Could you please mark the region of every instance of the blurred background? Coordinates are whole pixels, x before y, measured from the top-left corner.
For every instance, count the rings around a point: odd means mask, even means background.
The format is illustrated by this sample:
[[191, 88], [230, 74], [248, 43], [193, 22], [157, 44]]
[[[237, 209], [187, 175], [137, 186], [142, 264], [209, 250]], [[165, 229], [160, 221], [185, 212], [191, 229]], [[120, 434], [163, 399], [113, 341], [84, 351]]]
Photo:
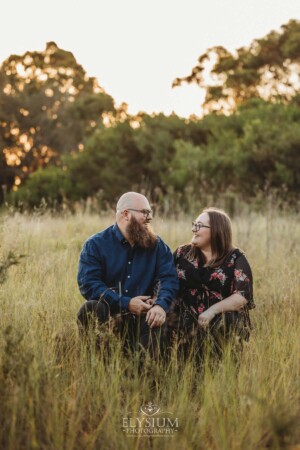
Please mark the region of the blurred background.
[[189, 211], [198, 205], [217, 204], [226, 208], [232, 215], [239, 204], [246, 203], [260, 209], [270, 197], [277, 204], [299, 209], [300, 157], [300, 3], [294, 0], [288, 2], [260, 0], [244, 1], [140, 1], [53, 1], [48, 8], [35, 0], [4, 5], [2, 11], [0, 65], [0, 203], [4, 209], [8, 204], [21, 211], [44, 207], [56, 210], [108, 209], [125, 190], [137, 190], [150, 196], [154, 208], [167, 212], [171, 210]]

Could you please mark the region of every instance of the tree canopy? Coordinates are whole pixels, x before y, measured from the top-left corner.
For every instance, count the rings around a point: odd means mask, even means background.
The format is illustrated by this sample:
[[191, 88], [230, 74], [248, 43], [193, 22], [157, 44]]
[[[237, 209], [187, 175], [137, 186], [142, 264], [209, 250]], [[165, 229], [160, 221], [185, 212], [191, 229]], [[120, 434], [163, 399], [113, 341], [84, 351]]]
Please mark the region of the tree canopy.
[[198, 58], [198, 63], [188, 76], [174, 79], [173, 87], [179, 86], [184, 82], [197, 84], [206, 92], [203, 108], [205, 113], [216, 112], [232, 112], [240, 105], [252, 98], [261, 98], [268, 101], [289, 101], [300, 92], [300, 21], [290, 20], [287, 24], [283, 25], [280, 31], [271, 31], [267, 36], [255, 40], [248, 46], [237, 49], [235, 53], [229, 52], [226, 48], [219, 46], [210, 48]]
[[2, 181], [10, 189], [14, 183], [21, 184], [22, 180], [37, 169], [45, 167], [51, 162], [57, 165], [61, 164], [61, 154], [82, 149], [84, 140], [102, 120], [102, 113], [107, 112], [114, 112], [114, 103], [112, 98], [104, 92], [95, 78], [88, 77], [82, 66], [78, 64], [72, 53], [61, 49], [53, 42], [48, 42], [44, 51], [40, 52], [26, 52], [23, 56], [12, 55], [2, 63], [0, 70], [0, 114], [1, 158], [0, 174]]

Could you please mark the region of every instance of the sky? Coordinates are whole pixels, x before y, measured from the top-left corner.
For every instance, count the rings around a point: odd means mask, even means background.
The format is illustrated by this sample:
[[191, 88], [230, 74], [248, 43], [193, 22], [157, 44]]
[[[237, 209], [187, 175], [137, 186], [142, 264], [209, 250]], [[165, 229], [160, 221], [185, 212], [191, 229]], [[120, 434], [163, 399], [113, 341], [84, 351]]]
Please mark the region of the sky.
[[249, 45], [253, 39], [264, 36], [272, 30], [279, 30], [281, 25], [292, 19], [300, 19], [300, 0], [114, 0], [52, 0], [48, 2], [37, 0], [17, 0], [1, 4], [0, 39], [0, 64], [11, 54], [22, 54], [28, 51], [40, 51], [45, 48], [46, 42], [55, 41], [59, 47], [72, 52], [89, 76], [95, 76], [104, 90], [115, 99], [116, 105], [126, 101], [130, 113], [134, 114], [139, 111], [169, 114], [173, 112], [183, 117], [187, 117], [192, 114], [201, 115], [201, 90], [195, 85], [184, 85], [178, 88], [172, 89], [172, 83], [175, 78], [188, 75], [197, 62], [198, 57], [210, 47], [221, 45], [232, 51], [242, 46]]

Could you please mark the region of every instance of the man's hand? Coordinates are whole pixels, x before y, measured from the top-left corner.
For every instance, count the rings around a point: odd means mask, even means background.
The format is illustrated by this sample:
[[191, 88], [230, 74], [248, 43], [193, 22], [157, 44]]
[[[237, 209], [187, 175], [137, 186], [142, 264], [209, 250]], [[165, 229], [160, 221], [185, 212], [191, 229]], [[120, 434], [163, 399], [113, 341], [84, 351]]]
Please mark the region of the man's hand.
[[138, 316], [142, 314], [146, 314], [147, 312], [151, 307], [151, 305], [145, 304], [146, 300], [149, 300], [150, 296], [138, 296], [131, 299], [128, 305], [128, 309], [131, 313], [136, 315]]
[[162, 307], [158, 305], [154, 305], [148, 312], [146, 316], [146, 321], [148, 324], [150, 328], [158, 327], [163, 325], [166, 319], [166, 313]]
[[156, 300], [156, 299], [152, 297], [153, 298], [149, 298], [146, 300], [146, 304], [151, 305], [152, 306]]
[[215, 317], [216, 313], [215, 311], [210, 308], [199, 315], [198, 322], [201, 328], [206, 328], [208, 327], [211, 320]]

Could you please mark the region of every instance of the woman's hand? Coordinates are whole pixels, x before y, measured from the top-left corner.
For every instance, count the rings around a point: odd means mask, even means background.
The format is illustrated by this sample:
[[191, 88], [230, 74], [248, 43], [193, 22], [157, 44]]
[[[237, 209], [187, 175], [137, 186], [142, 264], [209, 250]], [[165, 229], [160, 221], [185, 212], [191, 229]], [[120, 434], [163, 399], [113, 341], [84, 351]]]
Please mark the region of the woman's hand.
[[213, 309], [210, 308], [208, 309], [199, 315], [198, 322], [199, 326], [204, 329], [208, 327], [211, 320], [215, 317], [216, 313]]

